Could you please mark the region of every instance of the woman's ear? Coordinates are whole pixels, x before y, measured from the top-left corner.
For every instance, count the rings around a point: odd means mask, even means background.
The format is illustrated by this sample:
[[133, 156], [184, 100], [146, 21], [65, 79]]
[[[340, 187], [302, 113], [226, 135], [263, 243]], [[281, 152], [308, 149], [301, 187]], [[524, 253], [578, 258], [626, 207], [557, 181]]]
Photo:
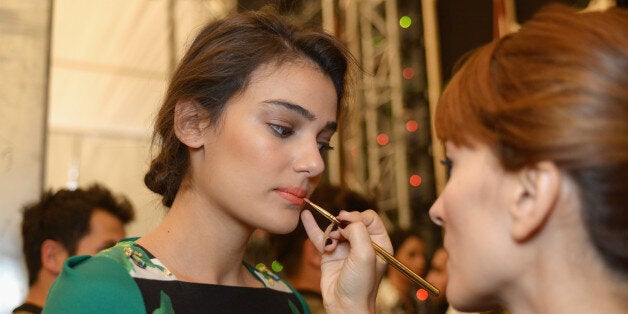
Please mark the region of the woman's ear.
[[518, 174], [517, 181], [518, 187], [516, 203], [511, 209], [510, 212], [512, 218], [511, 235], [516, 241], [521, 242], [525, 241], [533, 236], [543, 227], [553, 211], [559, 198], [561, 182], [561, 173], [553, 162], [544, 161], [523, 169]]
[[203, 137], [205, 129], [209, 126], [209, 118], [204, 109], [194, 101], [188, 100], [185, 101], [181, 100], [175, 105], [174, 120], [174, 130], [177, 137], [181, 142], [190, 147], [195, 148], [200, 148], [203, 144], [204, 137]]
[[59, 242], [51, 239], [46, 239], [48, 240], [44, 240], [40, 248], [41, 256], [42, 269], [55, 275], [57, 275], [61, 272], [63, 265], [65, 261], [69, 256], [68, 252], [63, 245]]

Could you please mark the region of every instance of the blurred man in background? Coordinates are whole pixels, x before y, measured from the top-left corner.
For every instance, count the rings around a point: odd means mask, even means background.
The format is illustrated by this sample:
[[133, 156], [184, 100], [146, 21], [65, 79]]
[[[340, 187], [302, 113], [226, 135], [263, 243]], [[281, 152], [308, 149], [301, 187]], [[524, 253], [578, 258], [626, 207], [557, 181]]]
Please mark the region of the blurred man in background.
[[43, 193], [38, 201], [24, 207], [22, 227], [23, 251], [28, 272], [29, 290], [24, 304], [15, 309], [12, 313], [41, 313], [50, 287], [61, 271], [65, 260], [71, 256], [78, 255], [94, 255], [100, 251], [112, 246], [119, 240], [126, 236], [125, 227], [134, 217], [134, 210], [129, 200], [123, 196], [115, 196], [106, 188], [98, 184], [94, 184], [85, 189], [80, 188], [75, 190], [62, 189], [54, 193], [50, 191]]

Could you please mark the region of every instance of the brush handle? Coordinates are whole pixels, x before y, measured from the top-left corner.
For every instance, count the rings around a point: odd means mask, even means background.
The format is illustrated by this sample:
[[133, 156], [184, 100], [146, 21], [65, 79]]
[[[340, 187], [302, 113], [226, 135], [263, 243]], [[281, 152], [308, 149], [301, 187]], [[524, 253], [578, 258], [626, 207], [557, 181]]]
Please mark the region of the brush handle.
[[377, 255], [385, 261], [403, 274], [410, 279], [415, 283], [423, 287], [430, 293], [435, 296], [439, 296], [440, 293], [438, 289], [431, 284], [415, 273], [380, 246], [373, 242], [370, 242], [375, 250]]
[[[435, 296], [439, 296], [440, 293], [438, 289], [415, 273], [380, 246], [373, 242], [371, 243], [377, 255], [385, 261], [403, 274], [415, 283], [423, 287], [430, 293]], [[304, 197], [304, 201], [314, 208], [318, 213], [322, 215], [333, 223], [338, 224], [340, 223], [337, 218], [321, 207], [315, 204], [308, 199]]]

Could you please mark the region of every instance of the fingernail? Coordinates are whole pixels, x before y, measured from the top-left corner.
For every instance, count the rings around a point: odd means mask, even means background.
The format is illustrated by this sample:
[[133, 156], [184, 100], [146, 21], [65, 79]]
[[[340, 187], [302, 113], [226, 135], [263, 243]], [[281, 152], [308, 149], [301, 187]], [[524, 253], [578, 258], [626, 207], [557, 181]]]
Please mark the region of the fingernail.
[[332, 232], [337, 230], [338, 229], [338, 225], [336, 224], [334, 224], [331, 229]]
[[332, 244], [333, 242], [331, 238], [327, 238], [325, 242], [325, 246], [328, 246]]
[[342, 229], [346, 228], [350, 223], [350, 222], [343, 220], [339, 220], [339, 227]]

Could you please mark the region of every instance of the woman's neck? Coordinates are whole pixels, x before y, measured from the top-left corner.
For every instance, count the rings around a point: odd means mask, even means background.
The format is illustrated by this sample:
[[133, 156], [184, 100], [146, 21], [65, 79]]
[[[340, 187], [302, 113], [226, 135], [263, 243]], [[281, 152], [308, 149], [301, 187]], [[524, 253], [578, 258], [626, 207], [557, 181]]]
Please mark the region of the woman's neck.
[[184, 197], [178, 196], [170, 210], [160, 225], [145, 236], [138, 240], [138, 244], [142, 245], [159, 259], [179, 280], [193, 282], [240, 286], [261, 286], [260, 282], [255, 279], [242, 264], [247, 243], [252, 231], [239, 224], [229, 216], [219, 211], [213, 211], [206, 206], [194, 201], [189, 201]]
[[[564, 256], [569, 253], [553, 251], [553, 253], [548, 250], [536, 261], [544, 261], [529, 266], [530, 271], [522, 275], [519, 281], [518, 289], [513, 289], [510, 294], [505, 295], [505, 306], [511, 314], [542, 313], [624, 313], [628, 307], [628, 283], [625, 278], [611, 272], [597, 256], [591, 251], [582, 255], [578, 258], [560, 258], [556, 256]], [[554, 254], [553, 258], [547, 255]]]
[[535, 313], [624, 313], [628, 307], [628, 279], [610, 270], [591, 242], [582, 217], [578, 191], [570, 180], [565, 180], [560, 195], [551, 214], [543, 226], [534, 237], [518, 245], [518, 255], [513, 257], [513, 263], [518, 263], [520, 271], [512, 276], [511, 285], [501, 288], [504, 305], [512, 314]]

